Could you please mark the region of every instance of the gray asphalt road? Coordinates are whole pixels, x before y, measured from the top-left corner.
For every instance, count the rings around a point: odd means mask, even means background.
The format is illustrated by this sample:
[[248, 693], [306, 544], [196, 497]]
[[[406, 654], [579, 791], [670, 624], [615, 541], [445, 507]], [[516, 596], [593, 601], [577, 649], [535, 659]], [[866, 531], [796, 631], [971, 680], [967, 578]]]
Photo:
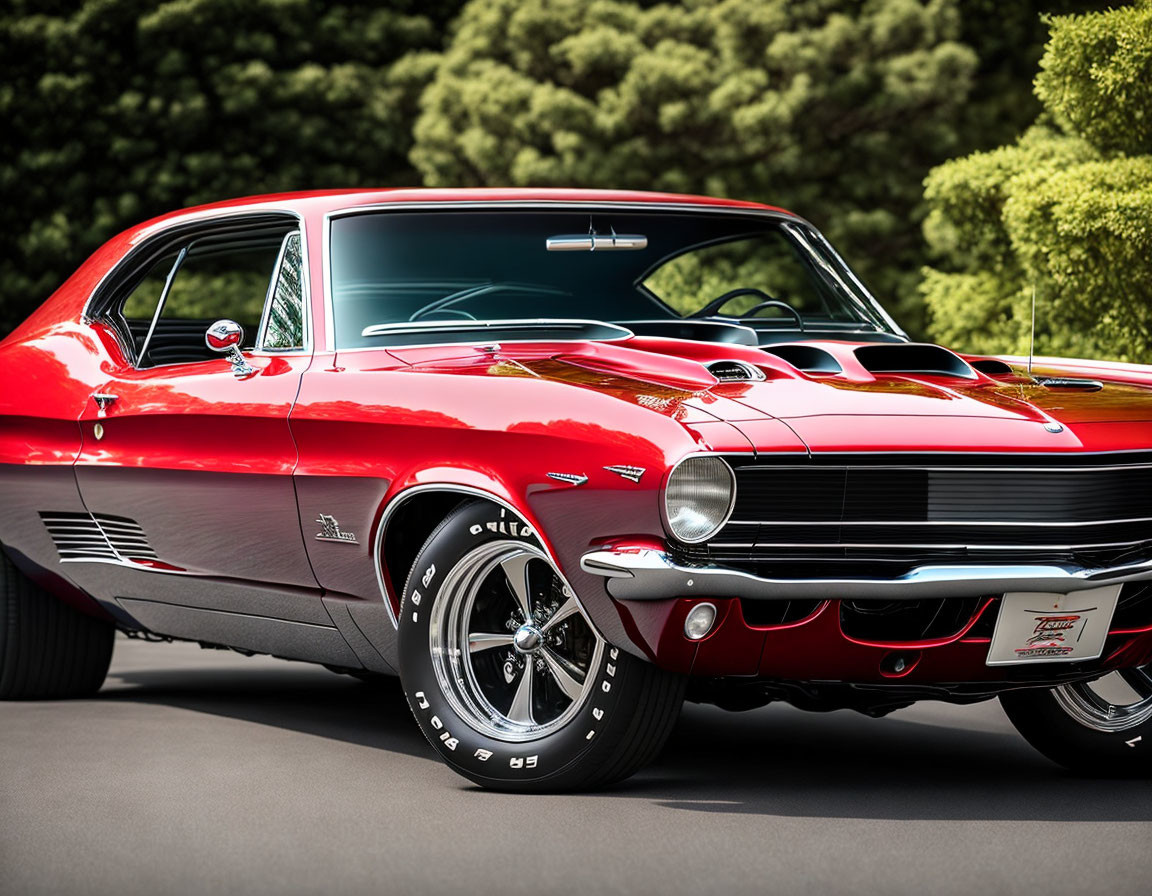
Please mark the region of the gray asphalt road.
[[846, 712], [814, 716], [778, 706], [740, 715], [690, 705], [661, 761], [612, 793], [571, 797], [525, 797], [483, 793], [441, 766], [423, 742], [396, 687], [382, 690], [310, 666], [175, 645], [120, 641], [109, 681], [96, 700], [0, 705], [0, 886], [4, 893], [582, 893], [950, 893], [965, 894], [1152, 893], [1152, 782], [1081, 781], [1049, 765], [1016, 737], [995, 704], [959, 708], [925, 705], [877, 721]]

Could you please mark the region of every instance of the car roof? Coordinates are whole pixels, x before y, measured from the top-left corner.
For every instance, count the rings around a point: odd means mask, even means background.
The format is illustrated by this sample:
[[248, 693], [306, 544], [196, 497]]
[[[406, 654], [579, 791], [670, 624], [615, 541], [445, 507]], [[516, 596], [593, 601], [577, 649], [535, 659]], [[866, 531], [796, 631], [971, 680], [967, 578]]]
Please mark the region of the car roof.
[[176, 210], [145, 222], [130, 230], [130, 241], [134, 242], [179, 219], [192, 220], [222, 211], [286, 211], [306, 216], [370, 206], [397, 204], [509, 203], [636, 204], [668, 205], [767, 211], [792, 215], [787, 210], [757, 202], [684, 194], [639, 191], [554, 188], [498, 188], [410, 188], [319, 190], [247, 196]]

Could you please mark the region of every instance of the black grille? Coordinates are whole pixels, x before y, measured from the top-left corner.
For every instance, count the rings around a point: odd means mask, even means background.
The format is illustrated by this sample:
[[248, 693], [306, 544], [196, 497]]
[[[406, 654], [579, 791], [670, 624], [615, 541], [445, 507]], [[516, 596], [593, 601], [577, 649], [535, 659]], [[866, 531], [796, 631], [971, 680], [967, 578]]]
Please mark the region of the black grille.
[[1135, 562], [1152, 556], [1152, 455], [1126, 454], [1063, 457], [985, 455], [845, 458], [774, 464], [732, 457], [737, 479], [737, 500], [731, 520], [709, 544], [712, 559], [741, 563], [803, 566], [818, 561], [919, 565], [926, 562], [1074, 561], [1090, 567]]
[[951, 638], [963, 631], [986, 602], [986, 598], [960, 598], [956, 599], [942, 599], [890, 601], [845, 600], [840, 602], [840, 623], [842, 632], [848, 637], [869, 642], [901, 641], [912, 642]]
[[1121, 593], [1113, 619], [1111, 629], [1116, 630], [1142, 629], [1152, 626], [1152, 582], [1130, 582], [1125, 585]]

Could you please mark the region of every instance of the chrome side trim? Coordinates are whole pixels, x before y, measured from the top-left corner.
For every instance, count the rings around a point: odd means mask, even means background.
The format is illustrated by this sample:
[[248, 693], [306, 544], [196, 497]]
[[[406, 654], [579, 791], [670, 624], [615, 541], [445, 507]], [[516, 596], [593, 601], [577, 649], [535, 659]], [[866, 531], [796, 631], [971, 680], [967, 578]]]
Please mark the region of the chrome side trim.
[[[1152, 468], [1152, 463], [1115, 464], [1105, 465], [1028, 466], [942, 465], [918, 464], [875, 464], [851, 466], [842, 464], [824, 464], [817, 462], [805, 464], [775, 464], [767, 463], [741, 465], [740, 470], [870, 470], [904, 470], [958, 472], [1003, 472], [1018, 473], [1049, 472], [1068, 473], [1119, 470], [1135, 470]], [[1099, 456], [1099, 454], [1078, 453], [1074, 456]], [[971, 452], [971, 456], [989, 456], [978, 452]], [[1136, 454], [1148, 454], [1146, 450], [1130, 452]], [[945, 452], [955, 456], [957, 451]], [[892, 452], [879, 452], [876, 454], [889, 454]], [[1048, 454], [1031, 456], [1052, 456]], [[1127, 452], [1115, 452], [1122, 455]]]
[[[763, 542], [749, 543], [709, 542], [709, 548], [724, 549], [740, 548], [745, 549], [757, 548], [774, 549], [788, 548], [817, 550], [837, 550], [845, 548], [860, 549], [901, 550], [912, 549], [994, 551], [1051, 551], [1092, 550], [1105, 548], [1152, 544], [1152, 532], [1147, 538], [1128, 541], [1070, 544], [981, 544], [975, 545], [952, 543], [901, 543], [897, 545], [890, 543], [822, 542]], [[862, 558], [818, 557], [823, 562], [858, 561]], [[890, 561], [895, 562], [907, 562], [899, 558], [869, 556], [868, 562]]]
[[586, 553], [580, 561], [583, 571], [604, 577], [609, 594], [620, 600], [654, 600], [680, 597], [743, 598], [755, 600], [908, 599], [970, 597], [1009, 592], [1071, 593], [1110, 584], [1152, 579], [1152, 561], [1103, 569], [1082, 568], [1071, 564], [923, 566], [895, 578], [770, 579], [758, 577], [744, 571], [714, 566], [689, 567], [678, 564], [662, 551], [643, 549], [634, 551], [602, 550]]
[[998, 526], [1031, 527], [1076, 527], [1148, 522], [1152, 522], [1152, 517], [1068, 522], [1040, 521], [946, 520], [904, 521], [848, 521], [831, 519], [820, 521], [762, 520], [728, 520], [727, 525], [807, 526], [945, 526], [968, 527]]

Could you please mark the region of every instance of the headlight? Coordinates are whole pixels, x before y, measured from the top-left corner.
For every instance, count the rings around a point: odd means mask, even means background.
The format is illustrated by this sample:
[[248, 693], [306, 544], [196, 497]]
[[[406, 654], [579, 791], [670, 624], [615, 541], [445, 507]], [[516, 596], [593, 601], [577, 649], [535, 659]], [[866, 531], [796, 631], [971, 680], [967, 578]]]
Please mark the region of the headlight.
[[712, 536], [726, 523], [735, 502], [735, 476], [729, 465], [720, 457], [695, 455], [686, 458], [676, 465], [669, 476], [665, 494], [665, 515], [671, 534], [681, 542], [696, 543], [704, 541]]

